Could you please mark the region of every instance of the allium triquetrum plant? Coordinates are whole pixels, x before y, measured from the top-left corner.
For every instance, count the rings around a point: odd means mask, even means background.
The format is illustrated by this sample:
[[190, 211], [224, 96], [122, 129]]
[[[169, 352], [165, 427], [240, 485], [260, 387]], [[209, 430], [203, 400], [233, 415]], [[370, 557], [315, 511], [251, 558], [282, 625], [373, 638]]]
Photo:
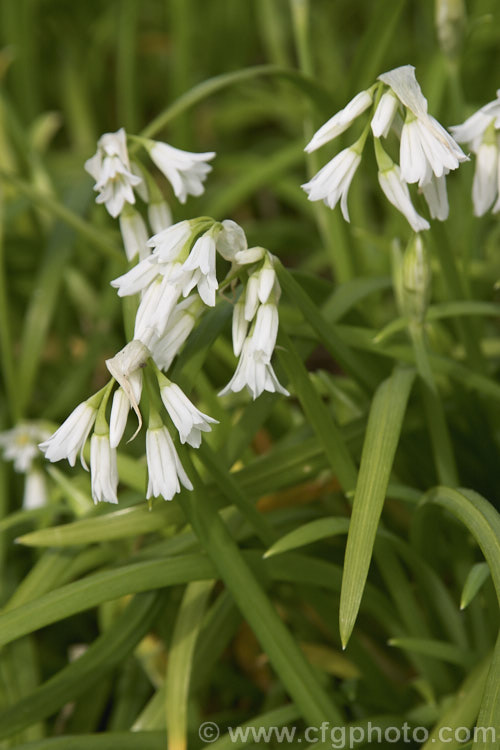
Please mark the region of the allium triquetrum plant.
[[500, 113], [496, 24], [500, 10], [491, 2], [381, 3], [266, 0], [231, 4], [174, 0], [166, 6], [125, 0], [118, 5], [90, 3], [42, 14], [36, 4], [3, 4], [0, 59], [0, 335], [2, 388], [0, 400], [0, 747], [36, 750], [184, 750], [253, 745], [317, 747], [497, 748], [500, 741], [498, 602], [500, 595], [500, 402], [497, 286], [500, 275], [498, 245]]

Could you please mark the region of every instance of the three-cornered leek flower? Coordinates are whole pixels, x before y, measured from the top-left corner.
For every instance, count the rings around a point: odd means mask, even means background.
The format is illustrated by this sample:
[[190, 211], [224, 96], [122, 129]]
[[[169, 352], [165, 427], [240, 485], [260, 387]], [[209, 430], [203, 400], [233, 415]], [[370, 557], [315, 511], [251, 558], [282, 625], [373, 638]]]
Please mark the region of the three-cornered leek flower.
[[125, 203], [134, 204], [135, 200], [134, 189], [141, 184], [142, 179], [132, 172], [127, 147], [125, 130], [121, 128], [114, 133], [106, 133], [99, 138], [96, 154], [85, 162], [85, 169], [96, 181], [94, 188], [99, 194], [96, 199], [96, 203], [103, 203], [111, 216], [115, 218], [120, 215]]

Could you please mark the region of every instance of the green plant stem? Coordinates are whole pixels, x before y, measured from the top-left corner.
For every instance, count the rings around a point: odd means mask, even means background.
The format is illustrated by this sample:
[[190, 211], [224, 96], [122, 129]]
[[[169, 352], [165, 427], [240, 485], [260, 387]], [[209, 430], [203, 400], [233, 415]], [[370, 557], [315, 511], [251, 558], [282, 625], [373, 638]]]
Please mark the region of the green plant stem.
[[82, 237], [87, 240], [104, 254], [115, 260], [119, 258], [124, 261], [125, 256], [119, 245], [115, 243], [114, 236], [108, 231], [101, 228], [97, 229], [83, 219], [73, 211], [58, 201], [46, 194], [41, 192], [26, 182], [11, 174], [0, 170], [0, 180], [7, 182], [14, 186], [18, 192], [35, 205], [47, 211], [71, 227]]
[[[348, 242], [347, 233], [338, 213], [330, 210], [321, 202], [315, 202], [313, 206], [314, 213], [321, 237], [327, 251], [334, 276], [340, 284], [354, 277], [353, 255]], [[311, 53], [309, 19], [309, 0], [290, 0], [291, 11], [296, 51], [301, 72], [312, 78], [314, 74], [313, 58]], [[315, 131], [314, 119], [310, 105], [303, 124], [305, 143], [310, 141]], [[320, 165], [317, 152], [305, 156], [308, 180], [319, 171]]]
[[438, 477], [440, 483], [450, 486], [455, 487], [459, 484], [458, 475], [451, 441], [445, 416], [442, 402], [437, 389], [426, 348], [424, 328], [422, 324], [412, 321], [409, 326], [409, 332], [413, 344], [417, 368], [421, 379], [423, 403], [432, 444], [434, 460]]
[[117, 58], [116, 73], [117, 107], [120, 123], [127, 131], [136, 132], [137, 128], [137, 106], [136, 47], [138, 10], [142, 6], [135, 0], [122, 0], [119, 7], [117, 30]]

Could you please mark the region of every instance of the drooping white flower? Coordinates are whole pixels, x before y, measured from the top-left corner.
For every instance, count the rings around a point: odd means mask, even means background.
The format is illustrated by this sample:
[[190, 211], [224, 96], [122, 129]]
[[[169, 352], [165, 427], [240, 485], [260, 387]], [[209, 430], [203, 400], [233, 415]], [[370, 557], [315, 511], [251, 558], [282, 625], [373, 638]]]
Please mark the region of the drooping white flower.
[[461, 124], [450, 128], [455, 139], [460, 143], [465, 143], [473, 152], [477, 152], [478, 149], [483, 140], [486, 130], [494, 123], [495, 130], [500, 129], [500, 89], [496, 92], [497, 98], [482, 107]]
[[189, 241], [192, 236], [196, 221], [184, 220], [168, 227], [149, 239], [148, 245], [153, 248], [153, 251], [158, 260], [162, 262], [169, 262], [178, 256], [185, 244]]
[[211, 424], [216, 424], [218, 421], [201, 412], [192, 403], [178, 386], [163, 376], [159, 381], [161, 398], [168, 413], [179, 433], [181, 443], [187, 443], [195, 448], [199, 448], [201, 441], [201, 432], [211, 432]]
[[135, 204], [134, 188], [141, 184], [141, 178], [133, 173], [131, 169], [127, 150], [125, 130], [122, 128], [114, 133], [106, 133], [99, 139], [96, 154], [85, 162], [85, 169], [96, 181], [94, 188], [99, 194], [96, 199], [97, 204], [104, 203], [109, 213], [115, 218], [121, 213], [125, 203]]
[[170, 182], [176, 196], [181, 203], [185, 203], [188, 195], [198, 196], [202, 194], [204, 190], [203, 182], [212, 168], [207, 162], [215, 157], [215, 152], [197, 153], [192, 153], [175, 148], [165, 143], [157, 142], [150, 142], [148, 148], [151, 159]]
[[148, 472], [147, 498], [162, 496], [166, 500], [171, 500], [176, 493], [180, 492], [180, 482], [187, 489], [192, 491], [193, 487], [181, 463], [167, 428], [163, 425], [156, 426], [156, 422], [146, 431], [146, 453]]
[[91, 438], [90, 445], [90, 459], [91, 485], [92, 497], [95, 503], [101, 502], [118, 503], [117, 493], [118, 479], [116, 449], [111, 447], [109, 437], [109, 433], [100, 434], [94, 433]]
[[307, 183], [301, 186], [306, 192], [310, 201], [323, 200], [332, 210], [340, 199], [342, 213], [345, 220], [349, 222], [349, 215], [347, 205], [347, 197], [351, 182], [361, 160], [361, 155], [355, 147], [351, 146], [341, 151]]
[[25, 473], [29, 472], [32, 466], [33, 460], [39, 456], [39, 450], [38, 445], [40, 441], [47, 439], [50, 435], [49, 431], [35, 422], [21, 422], [14, 427], [6, 431], [0, 432], [0, 448], [2, 449], [4, 460], [11, 461], [14, 463], [14, 470], [19, 473]]
[[243, 295], [235, 305], [233, 309], [232, 324], [232, 337], [233, 351], [236, 357], [240, 355], [243, 345], [247, 335], [249, 324], [245, 316], [245, 300]]
[[218, 287], [218, 283], [216, 275], [216, 242], [213, 232], [208, 231], [196, 240], [188, 257], [182, 265], [182, 271], [184, 272], [183, 287], [183, 295], [186, 297], [193, 288], [197, 287], [199, 295], [205, 304], [213, 307], [215, 304], [215, 294]]
[[278, 330], [279, 320], [277, 305], [273, 302], [268, 302], [259, 306], [256, 316], [255, 323], [251, 336], [251, 346], [254, 358], [259, 359], [269, 364], [275, 347]]
[[499, 177], [498, 173], [499, 157], [499, 148], [496, 136], [490, 139], [484, 138], [476, 153], [476, 161], [472, 191], [472, 196], [475, 216], [482, 216], [490, 209], [496, 198], [498, 193], [498, 185]]
[[371, 105], [373, 98], [371, 90], [366, 90], [359, 93], [341, 110], [331, 118], [316, 132], [311, 140], [305, 148], [306, 152], [311, 153], [339, 135], [345, 131], [354, 121], [361, 114]]
[[420, 187], [430, 182], [433, 174], [438, 178], [457, 168], [467, 158], [456, 142], [437, 120], [428, 114], [427, 102], [415, 77], [415, 68], [410, 65], [405, 65], [383, 74], [379, 76], [379, 80], [388, 85], [407, 110], [406, 119], [401, 133], [400, 156], [401, 179], [409, 183], [418, 182]]
[[402, 180], [400, 172], [399, 166], [395, 164], [383, 148], [378, 138], [375, 138], [375, 152], [379, 170], [378, 175], [379, 184], [390, 203], [396, 207], [405, 217], [414, 231], [418, 232], [429, 228], [429, 223], [422, 217], [417, 212], [412, 203], [407, 183]]
[[232, 392], [238, 392], [242, 390], [246, 387], [251, 394], [254, 400], [265, 391], [272, 392], [276, 392], [288, 396], [289, 392], [280, 384], [270, 362], [266, 362], [262, 357], [255, 356], [252, 344], [252, 340], [249, 336], [244, 343], [235, 373], [225, 388], [220, 391], [219, 395], [222, 396]]
[[438, 178], [433, 175], [430, 181], [422, 187], [422, 191], [430, 212], [432, 218], [442, 221], [448, 219], [449, 209], [446, 184], [446, 180], [444, 175]]
[[237, 255], [246, 251], [248, 246], [245, 233], [241, 226], [232, 220], [222, 220], [222, 230], [216, 235], [216, 247], [217, 251], [225, 260], [234, 261]]
[[[126, 395], [130, 406], [136, 414], [138, 419], [138, 431], [142, 425], [142, 416], [138, 406], [142, 390], [142, 369], [146, 364], [151, 355], [150, 351], [142, 341], [134, 339], [112, 358], [105, 361], [106, 367]], [[120, 396], [117, 400], [113, 417], [113, 444], [119, 435], [118, 443], [125, 427], [123, 423], [123, 410]]]
[[157, 200], [148, 204], [148, 215], [149, 223], [154, 233], [157, 234], [172, 226], [172, 214], [169, 206], [165, 200]]
[[129, 206], [125, 206], [119, 217], [120, 229], [125, 250], [128, 261], [131, 261], [138, 256], [140, 261], [146, 258], [151, 254], [147, 245], [148, 235], [146, 226], [139, 212]]
[[134, 333], [134, 338], [148, 343], [149, 332], [154, 329], [156, 336], [162, 336], [171, 314], [181, 294], [185, 277], [180, 263], [170, 263], [166, 264], [157, 264], [157, 269], [161, 270], [144, 291], [139, 307], [136, 314]]
[[186, 341], [203, 309], [203, 305], [198, 295], [191, 295], [180, 302], [178, 302], [168, 320], [167, 325], [161, 337], [155, 336], [148, 345], [153, 359], [159, 369], [166, 371], [170, 368], [172, 362]]
[[96, 419], [97, 407], [93, 397], [79, 404], [51, 437], [39, 444], [40, 450], [45, 454], [45, 458], [53, 463], [66, 458], [71, 466], [75, 465], [77, 455], [80, 454], [83, 465], [83, 448]]
[[399, 106], [399, 101], [393, 92], [389, 90], [382, 95], [378, 104], [374, 115], [371, 121], [371, 127], [374, 137], [378, 138], [387, 136], [392, 125]]
[[22, 507], [27, 510], [32, 510], [43, 507], [47, 504], [48, 498], [47, 485], [44, 473], [39, 468], [32, 468], [27, 471], [25, 482], [23, 497]]

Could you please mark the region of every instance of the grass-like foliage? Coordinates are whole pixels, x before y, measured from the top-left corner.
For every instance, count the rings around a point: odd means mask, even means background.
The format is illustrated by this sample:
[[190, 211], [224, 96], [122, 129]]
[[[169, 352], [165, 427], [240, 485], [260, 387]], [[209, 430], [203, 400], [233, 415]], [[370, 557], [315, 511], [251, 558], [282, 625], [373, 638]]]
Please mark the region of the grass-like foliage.
[[500, 741], [500, 489], [499, 199], [500, 102], [500, 8], [495, 0], [209, 0], [49, 2], [6, 0], [0, 4], [0, 704], [0, 749], [45, 750], [220, 750], [252, 744], [301, 747], [497, 748]]

